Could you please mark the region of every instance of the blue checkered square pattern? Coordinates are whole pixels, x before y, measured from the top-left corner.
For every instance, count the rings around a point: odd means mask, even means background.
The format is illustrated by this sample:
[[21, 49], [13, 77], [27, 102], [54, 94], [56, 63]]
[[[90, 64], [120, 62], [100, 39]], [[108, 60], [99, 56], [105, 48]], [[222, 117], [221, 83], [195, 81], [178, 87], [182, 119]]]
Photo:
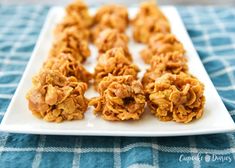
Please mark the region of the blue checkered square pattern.
[[[40, 135], [12, 134], [0, 132], [0, 167], [20, 168], [37, 167], [63, 167], [100, 168], [122, 167], [137, 168], [166, 167], [235, 167], [235, 133], [195, 136], [152, 138], [108, 137], [66, 136], [50, 136]], [[235, 121], [235, 10], [231, 7], [178, 7], [178, 10], [186, 26], [188, 32], [208, 73], [232, 117]], [[49, 8], [46, 6], [0, 6], [0, 120], [1, 120], [20, 80], [35, 44]]]

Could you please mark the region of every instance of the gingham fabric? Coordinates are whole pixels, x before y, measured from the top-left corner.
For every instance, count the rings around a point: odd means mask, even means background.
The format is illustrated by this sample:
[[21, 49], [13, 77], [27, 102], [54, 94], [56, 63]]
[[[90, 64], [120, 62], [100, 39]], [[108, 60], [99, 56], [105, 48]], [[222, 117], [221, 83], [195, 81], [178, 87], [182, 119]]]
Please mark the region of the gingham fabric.
[[[0, 167], [15, 167], [19, 168], [30, 167], [79, 167], [83, 168], [96, 167], [102, 168], [121, 167], [138, 168], [163, 167], [235, 167], [235, 133], [198, 136], [193, 136], [162, 138], [139, 138], [117, 137], [98, 137], [76, 136], [51, 136], [19, 134], [12, 134], [0, 132]], [[180, 13], [196, 48], [206, 69], [232, 117], [235, 119], [235, 12], [234, 8], [194, 7], [177, 7]], [[21, 77], [32, 51], [49, 8], [44, 6], [0, 6], [0, 118], [2, 119], [13, 94]]]

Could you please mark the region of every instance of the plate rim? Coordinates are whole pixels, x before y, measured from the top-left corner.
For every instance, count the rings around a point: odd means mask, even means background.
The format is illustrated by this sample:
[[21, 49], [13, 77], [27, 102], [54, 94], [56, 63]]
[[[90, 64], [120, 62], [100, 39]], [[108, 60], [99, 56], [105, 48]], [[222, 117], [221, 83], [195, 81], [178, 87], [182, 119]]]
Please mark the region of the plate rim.
[[[201, 135], [219, 133], [231, 132], [235, 131], [235, 124], [230, 114], [224, 104], [216, 89], [207, 72], [197, 52], [189, 35], [180, 15], [176, 8], [173, 6], [161, 6], [161, 8], [167, 8], [173, 11], [177, 14], [177, 19], [179, 19], [179, 23], [186, 33], [185, 36], [191, 44], [192, 50], [199, 61], [204, 71], [208, 77], [209, 81], [214, 88], [217, 96], [218, 96], [220, 101], [226, 110], [227, 115], [232, 122], [229, 127], [224, 127], [220, 129], [214, 130], [208, 129], [204, 129], [200, 131], [185, 130], [181, 133], [179, 132], [175, 132], [167, 131], [167, 133], [163, 133], [148, 131], [136, 132], [128, 131], [130, 132], [113, 131], [115, 132], [110, 131], [106, 131], [98, 132], [91, 129], [89, 132], [81, 130], [69, 130], [69, 132], [65, 132], [64, 130], [56, 130], [50, 129], [49, 131], [44, 129], [25, 129], [15, 128], [11, 128], [15, 125], [7, 125], [6, 122], [7, 119], [10, 114], [10, 109], [12, 109], [13, 103], [16, 99], [19, 94], [20, 90], [23, 86], [23, 82], [27, 76], [27, 72], [31, 70], [30, 69], [34, 61], [36, 54], [42, 43], [43, 39], [45, 35], [48, 30], [46, 29], [49, 27], [51, 18], [55, 12], [57, 10], [62, 7], [57, 6], [51, 7], [49, 11], [39, 34], [38, 39], [29, 60], [14, 94], [2, 119], [0, 126], [0, 131], [6, 132], [17, 133], [35, 134], [50, 135], [75, 135], [80, 136], [78, 135], [95, 136], [124, 136], [151, 137], [149, 136], [156, 137], [169, 137], [176, 136], [197, 135]], [[137, 8], [136, 6], [129, 8]]]
[[54, 130], [50, 129], [50, 131], [46, 131], [42, 129], [32, 130], [30, 129], [20, 130], [20, 128], [14, 129], [16, 128], [10, 128], [15, 126], [13, 125], [11, 126], [0, 126], [0, 131], [14, 133], [28, 134], [43, 135], [57, 135], [64, 136], [62, 135], [69, 136], [112, 136], [131, 137], [168, 137], [185, 136], [204, 135], [224, 133], [234, 132], [235, 131], [235, 127], [224, 128], [216, 130], [212, 130], [208, 129], [209, 130], [204, 129], [203, 131], [195, 131], [189, 130], [185, 131], [182, 133], [179, 132], [175, 133], [176, 132], [168, 133], [171, 131], [167, 131], [167, 133], [163, 133], [147, 131], [138, 133], [129, 131], [130, 132], [114, 131], [116, 132], [108, 131], [102, 131], [102, 133], [97, 133], [97, 132], [92, 130], [92, 131], [87, 132], [86, 130], [82, 131], [80, 129], [79, 134], [77, 134], [77, 130], [71, 130], [67, 132], [66, 132], [59, 130]]

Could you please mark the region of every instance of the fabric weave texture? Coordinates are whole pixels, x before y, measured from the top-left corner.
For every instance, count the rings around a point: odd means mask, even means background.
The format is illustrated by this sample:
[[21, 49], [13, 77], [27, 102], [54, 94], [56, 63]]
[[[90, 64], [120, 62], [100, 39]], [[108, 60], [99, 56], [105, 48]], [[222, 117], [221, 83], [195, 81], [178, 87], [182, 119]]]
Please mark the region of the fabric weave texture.
[[[57, 136], [14, 134], [0, 132], [0, 168], [8, 167], [12, 168], [17, 167], [23, 168], [32, 167], [63, 167], [100, 168], [122, 167], [137, 168], [166, 167], [235, 167], [235, 133], [230, 133], [196, 136], [154, 138], [128, 137], [100, 137], [78, 136]], [[206, 69], [225, 105], [235, 121], [235, 10], [231, 7], [177, 7], [189, 34]], [[0, 8], [0, 121], [1, 121], [19, 82], [30, 57], [47, 14], [49, 6], [12, 6], [2, 5]]]

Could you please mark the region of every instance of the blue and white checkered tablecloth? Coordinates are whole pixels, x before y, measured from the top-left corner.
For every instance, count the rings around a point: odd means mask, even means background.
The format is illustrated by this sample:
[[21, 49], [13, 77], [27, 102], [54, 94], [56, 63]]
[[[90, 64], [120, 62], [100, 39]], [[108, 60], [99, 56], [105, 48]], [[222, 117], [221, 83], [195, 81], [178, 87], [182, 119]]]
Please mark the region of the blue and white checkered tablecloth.
[[[83, 168], [94, 167], [102, 167], [104, 168], [117, 167], [141, 168], [160, 167], [235, 167], [235, 133], [198, 136], [192, 136], [164, 138], [140, 138], [118, 137], [97, 137], [75, 136], [51, 136], [19, 134], [12, 134], [0, 132], [0, 168], [11, 167], [23, 168], [30, 167], [79, 167]], [[180, 13], [196, 48], [205, 67], [227, 108], [235, 121], [235, 9], [227, 7], [226, 8], [216, 7], [177, 7]], [[22, 75], [29, 59], [49, 8], [45, 6], [0, 6], [0, 120], [2, 119], [13, 94]]]

